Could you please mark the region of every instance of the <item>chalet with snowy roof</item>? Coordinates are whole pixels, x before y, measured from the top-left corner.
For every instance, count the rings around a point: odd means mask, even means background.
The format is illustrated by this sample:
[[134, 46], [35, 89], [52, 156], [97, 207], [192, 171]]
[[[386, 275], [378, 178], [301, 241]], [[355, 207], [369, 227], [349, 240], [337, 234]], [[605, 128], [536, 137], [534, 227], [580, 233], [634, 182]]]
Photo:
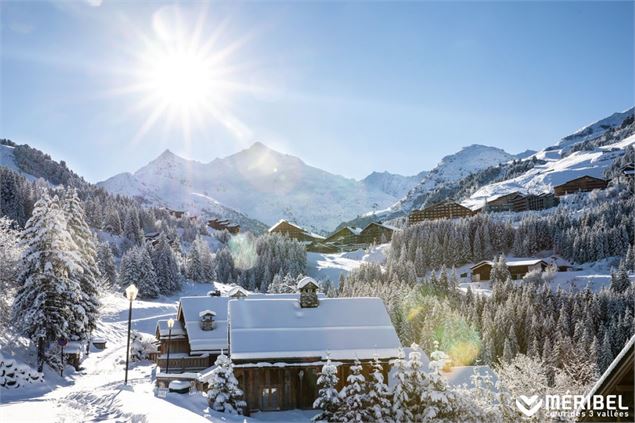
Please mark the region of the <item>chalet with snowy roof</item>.
[[232, 234], [238, 234], [240, 231], [240, 226], [236, 224], [231, 224], [230, 220], [224, 219], [220, 219], [217, 218], [208, 220], [207, 225], [211, 228], [215, 230], [226, 230]]
[[312, 233], [297, 225], [286, 220], [283, 219], [279, 221], [268, 230], [269, 233], [276, 233], [284, 235], [288, 237], [302, 242], [309, 243], [317, 241], [323, 241], [325, 237]]
[[388, 362], [397, 356], [400, 343], [382, 300], [378, 298], [317, 298], [315, 294], [316, 285], [314, 281], [300, 282], [300, 299], [257, 299], [241, 301], [229, 301], [229, 313], [231, 317], [230, 334], [230, 355], [234, 364], [234, 372], [245, 395], [248, 412], [259, 410], [279, 410], [299, 408], [310, 408], [318, 393], [317, 378], [322, 366], [329, 356], [338, 366], [340, 385], [344, 383], [351, 363], [357, 359], [368, 365], [375, 355], [384, 363], [386, 376], [389, 367]]
[[[521, 279], [529, 272], [537, 269], [543, 271], [548, 267], [548, 263], [541, 259], [527, 259], [525, 260], [509, 260], [506, 264], [513, 280]], [[494, 262], [489, 260], [485, 260], [478, 263], [471, 267], [472, 281], [474, 282], [490, 280], [491, 272]]]
[[[234, 372], [245, 395], [247, 406], [246, 413], [258, 410], [279, 410], [311, 407], [318, 393], [317, 377], [328, 357], [337, 365], [340, 385], [344, 384], [351, 364], [358, 358], [368, 370], [372, 359], [377, 356], [385, 366], [384, 371], [387, 378], [390, 360], [397, 357], [400, 342], [382, 300], [378, 298], [327, 298], [318, 292], [318, 283], [308, 276], [297, 284], [298, 294], [249, 294], [232, 297], [222, 296], [183, 297], [180, 302], [175, 323], [170, 336], [166, 320], [158, 321], [157, 337], [161, 343], [161, 352], [157, 362], [162, 371], [156, 379], [159, 384], [175, 378], [202, 384], [220, 351], [228, 352], [234, 364]], [[170, 346], [170, 375], [162, 373], [166, 364], [168, 342]]]
[[580, 421], [607, 422], [630, 422], [634, 421], [635, 415], [635, 388], [634, 384], [635, 376], [635, 336], [633, 336], [624, 347], [590, 390], [585, 399], [591, 398], [595, 395], [600, 395], [605, 398], [609, 395], [613, 395], [620, 396], [622, 405], [628, 410], [620, 410], [626, 415], [622, 416], [612, 416], [602, 417], [601, 413], [606, 411], [606, 409], [593, 409], [594, 412], [592, 417], [587, 411], [580, 419]]
[[430, 206], [420, 210], [416, 210], [411, 212], [408, 217], [408, 224], [411, 225], [425, 220], [448, 219], [473, 216], [476, 212], [456, 202], [447, 201]]
[[556, 196], [561, 196], [581, 192], [589, 192], [596, 189], [606, 189], [608, 185], [608, 180], [602, 179], [586, 175], [563, 183], [554, 187], [554, 192]]
[[184, 216], [185, 212], [186, 211], [179, 210], [175, 210], [167, 208], [165, 210], [172, 216], [178, 219], [182, 218]]
[[353, 245], [359, 243], [359, 236], [362, 230], [361, 228], [346, 226], [337, 230], [327, 237], [324, 241], [325, 243], [329, 243], [337, 245]]
[[392, 238], [393, 233], [397, 230], [395, 227], [377, 222], [370, 222], [365, 228], [361, 230], [358, 236], [358, 240], [360, 244], [379, 244], [389, 242]]

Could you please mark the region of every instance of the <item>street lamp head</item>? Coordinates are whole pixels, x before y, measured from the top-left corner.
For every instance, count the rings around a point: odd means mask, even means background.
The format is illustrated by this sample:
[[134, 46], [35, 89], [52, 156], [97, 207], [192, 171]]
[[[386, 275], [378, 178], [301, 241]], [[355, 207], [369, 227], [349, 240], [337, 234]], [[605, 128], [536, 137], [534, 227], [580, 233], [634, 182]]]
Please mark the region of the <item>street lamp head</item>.
[[126, 293], [126, 297], [127, 297], [129, 301], [133, 301], [136, 299], [138, 292], [138, 291], [137, 287], [133, 284], [131, 284], [131, 285], [127, 287], [125, 291]]
[[174, 325], [174, 319], [170, 318], [167, 322], [167, 325], [169, 329], [172, 329]]

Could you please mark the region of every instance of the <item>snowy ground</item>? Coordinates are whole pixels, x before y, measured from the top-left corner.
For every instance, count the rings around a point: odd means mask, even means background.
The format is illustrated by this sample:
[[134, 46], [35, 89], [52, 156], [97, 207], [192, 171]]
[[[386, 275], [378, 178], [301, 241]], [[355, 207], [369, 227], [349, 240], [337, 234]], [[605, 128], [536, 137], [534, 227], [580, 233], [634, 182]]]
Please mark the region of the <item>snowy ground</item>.
[[348, 252], [332, 254], [311, 252], [307, 253], [307, 274], [318, 281], [330, 280], [335, 285], [339, 284], [340, 275], [347, 274], [351, 271], [357, 268], [363, 263], [369, 263], [371, 262], [384, 265], [390, 244], [382, 244], [366, 250], [359, 250]]
[[[95, 336], [106, 338], [108, 347], [103, 351], [93, 350], [82, 364], [83, 370], [75, 372], [68, 366], [64, 378], [49, 371], [46, 375], [46, 383], [19, 390], [0, 390], [0, 422], [80, 422], [91, 421], [122, 422], [161, 422], [165, 421], [180, 422], [202, 422], [309, 421], [314, 412], [297, 410], [275, 413], [259, 413], [253, 418], [226, 416], [208, 409], [206, 399], [201, 393], [183, 394], [169, 393], [165, 399], [155, 396], [153, 378], [155, 368], [152, 362], [146, 362], [132, 366], [128, 376], [129, 386], [123, 386], [128, 302], [123, 296], [108, 295], [103, 300], [103, 316]], [[178, 297], [185, 295], [203, 295], [211, 289], [211, 285], [188, 283], [179, 294], [154, 301], [134, 301], [132, 328], [153, 335], [157, 319], [175, 316]], [[4, 342], [2, 351], [5, 356], [21, 361], [30, 360], [24, 347], [9, 348]]]

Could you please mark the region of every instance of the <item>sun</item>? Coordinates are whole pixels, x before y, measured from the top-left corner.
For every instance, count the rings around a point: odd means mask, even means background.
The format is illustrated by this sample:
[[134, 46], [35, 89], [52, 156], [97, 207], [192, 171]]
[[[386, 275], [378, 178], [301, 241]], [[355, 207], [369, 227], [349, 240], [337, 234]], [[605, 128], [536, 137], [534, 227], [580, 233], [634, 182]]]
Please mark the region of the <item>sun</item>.
[[141, 47], [134, 50], [130, 73], [132, 80], [125, 86], [119, 88], [116, 92], [135, 95], [137, 99], [129, 113], [143, 116], [142, 123], [132, 142], [138, 141], [156, 126], [163, 126], [166, 130], [181, 129], [185, 143], [192, 142], [192, 131], [198, 126], [203, 127], [213, 121], [218, 123], [239, 141], [248, 141], [252, 136], [250, 129], [231, 109], [233, 99], [242, 92], [258, 90], [253, 84], [241, 82], [248, 65], [235, 63], [236, 56], [248, 37], [232, 41], [221, 35], [225, 24], [216, 25], [214, 30], [205, 31], [205, 14], [201, 13], [193, 22], [185, 22], [178, 7], [159, 9], [153, 19], [154, 33], [137, 35], [142, 40]]

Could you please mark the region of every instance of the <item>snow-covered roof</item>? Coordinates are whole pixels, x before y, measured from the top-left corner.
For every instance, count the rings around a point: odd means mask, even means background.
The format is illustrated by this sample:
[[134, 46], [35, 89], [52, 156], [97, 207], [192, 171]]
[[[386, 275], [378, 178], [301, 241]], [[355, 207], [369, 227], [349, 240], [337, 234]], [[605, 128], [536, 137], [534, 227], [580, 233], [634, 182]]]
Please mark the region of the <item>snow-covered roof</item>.
[[299, 290], [303, 288], [309, 284], [313, 284], [316, 288], [317, 287], [319, 286], [317, 282], [312, 278], [307, 276], [307, 277], [302, 278], [298, 283], [297, 285], [297, 289]]
[[614, 372], [616, 367], [620, 364], [631, 349], [635, 347], [635, 335], [629, 340], [624, 347], [601, 376], [598, 380], [593, 386], [585, 398], [585, 403], [591, 397], [597, 393], [600, 388], [607, 380], [610, 376]]
[[328, 353], [332, 359], [371, 359], [375, 354], [382, 358], [396, 357], [400, 343], [382, 300], [378, 298], [324, 298], [316, 308], [301, 308], [298, 301], [293, 299], [229, 301], [229, 313], [231, 317], [231, 341], [230, 352], [233, 359], [274, 359], [308, 357], [318, 357], [324, 359]]
[[284, 219], [281, 219], [268, 229], [268, 232], [272, 232], [273, 231], [280, 225], [284, 223], [286, 223], [291, 226], [303, 231], [305, 231], [305, 229], [295, 224]]
[[[195, 297], [182, 297], [180, 300], [178, 315], [183, 317], [191, 351], [193, 352], [227, 350], [228, 348], [228, 336], [227, 303], [232, 298], [219, 296], [197, 296]], [[213, 330], [206, 331], [201, 329], [200, 324], [200, 314], [205, 311], [212, 311], [216, 313], [215, 317]]]
[[[530, 266], [535, 265], [542, 262], [546, 265], [548, 264], [542, 259], [521, 259], [519, 260], [510, 260], [506, 261], [507, 267], [526, 266]], [[493, 266], [495, 261], [489, 260], [484, 260], [472, 266], [471, 269], [476, 269], [474, 268], [480, 267], [486, 264]]]
[[246, 296], [250, 295], [250, 292], [240, 286], [234, 286], [227, 292], [226, 296], [229, 297], [233, 297], [237, 295], [242, 295]]
[[[174, 325], [171, 331], [171, 337], [182, 337], [186, 334], [182, 324], [179, 320], [174, 320]], [[167, 323], [167, 320], [157, 320], [157, 329], [159, 332], [160, 337], [167, 337], [170, 333]]]
[[208, 315], [216, 316], [216, 313], [214, 311], [210, 310], [204, 310], [199, 313], [199, 317], [202, 317]]

